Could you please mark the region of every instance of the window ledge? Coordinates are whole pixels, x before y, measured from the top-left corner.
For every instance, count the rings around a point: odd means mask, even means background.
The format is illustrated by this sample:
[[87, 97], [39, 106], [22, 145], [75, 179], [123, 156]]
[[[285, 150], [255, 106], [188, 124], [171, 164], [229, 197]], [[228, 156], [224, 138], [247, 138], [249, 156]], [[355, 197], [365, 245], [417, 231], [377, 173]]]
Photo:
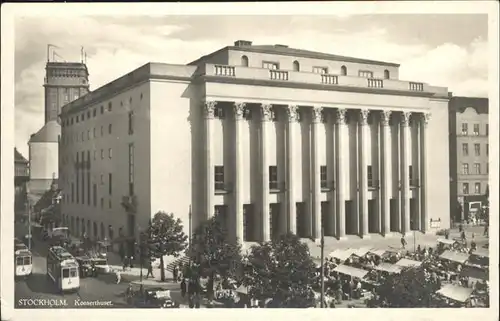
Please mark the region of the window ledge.
[[329, 192], [333, 190], [332, 188], [328, 187], [321, 187], [321, 192]]
[[214, 194], [217, 195], [222, 195], [227, 194], [230, 192], [226, 190], [217, 190], [219, 189], [215, 190]]
[[274, 194], [280, 193], [281, 191], [280, 189], [276, 188], [270, 188], [269, 193]]

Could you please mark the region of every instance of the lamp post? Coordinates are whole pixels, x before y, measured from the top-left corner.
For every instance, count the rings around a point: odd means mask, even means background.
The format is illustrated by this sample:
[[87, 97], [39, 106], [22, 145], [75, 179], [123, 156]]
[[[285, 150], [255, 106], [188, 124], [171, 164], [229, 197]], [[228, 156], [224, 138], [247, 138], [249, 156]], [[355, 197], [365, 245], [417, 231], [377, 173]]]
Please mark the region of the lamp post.
[[27, 204], [28, 216], [28, 248], [31, 252], [31, 246], [32, 242], [31, 239], [32, 235], [31, 216], [31, 206], [29, 198], [29, 186], [27, 186], [26, 189], [27, 198], [26, 200]]
[[321, 231], [321, 238], [320, 242], [321, 252], [321, 265], [320, 269], [321, 273], [320, 272], [321, 284], [321, 293], [320, 300], [321, 298], [320, 307], [323, 308], [324, 308], [324, 290], [325, 292], [324, 285], [325, 287], [324, 280], [324, 229], [322, 226]]
[[416, 250], [416, 236], [415, 225], [414, 227], [415, 223], [414, 220], [411, 220], [411, 224], [413, 232], [413, 251], [415, 254]]

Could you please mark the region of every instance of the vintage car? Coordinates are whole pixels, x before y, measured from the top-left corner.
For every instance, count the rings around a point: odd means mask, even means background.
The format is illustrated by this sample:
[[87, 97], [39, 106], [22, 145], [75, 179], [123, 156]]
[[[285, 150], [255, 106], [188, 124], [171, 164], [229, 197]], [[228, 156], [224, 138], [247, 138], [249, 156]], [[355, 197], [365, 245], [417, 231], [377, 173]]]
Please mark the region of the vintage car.
[[79, 272], [80, 278], [91, 277], [97, 277], [97, 270], [95, 266], [92, 262], [90, 258], [86, 256], [78, 256], [74, 258], [77, 260], [79, 267]]
[[132, 283], [131, 293], [129, 294], [127, 299], [128, 303], [132, 305], [137, 308], [160, 308], [164, 309], [175, 308], [179, 308], [179, 304], [173, 300], [170, 294], [170, 290], [161, 287], [144, 285], [141, 287], [140, 281], [136, 283]]

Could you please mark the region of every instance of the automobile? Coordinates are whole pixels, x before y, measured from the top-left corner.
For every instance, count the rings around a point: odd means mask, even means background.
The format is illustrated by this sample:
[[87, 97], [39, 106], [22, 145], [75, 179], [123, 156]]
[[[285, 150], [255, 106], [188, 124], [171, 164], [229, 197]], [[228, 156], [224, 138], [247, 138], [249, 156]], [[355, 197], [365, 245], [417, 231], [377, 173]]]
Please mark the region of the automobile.
[[127, 299], [128, 303], [132, 305], [137, 308], [159, 308], [163, 309], [178, 308], [180, 307], [179, 303], [173, 300], [170, 294], [170, 290], [157, 286], [153, 286], [142, 284], [139, 282], [132, 282], [130, 285], [130, 292]]
[[89, 257], [85, 256], [78, 256], [74, 258], [77, 260], [79, 267], [79, 272], [80, 278], [91, 277], [97, 277], [97, 269]]

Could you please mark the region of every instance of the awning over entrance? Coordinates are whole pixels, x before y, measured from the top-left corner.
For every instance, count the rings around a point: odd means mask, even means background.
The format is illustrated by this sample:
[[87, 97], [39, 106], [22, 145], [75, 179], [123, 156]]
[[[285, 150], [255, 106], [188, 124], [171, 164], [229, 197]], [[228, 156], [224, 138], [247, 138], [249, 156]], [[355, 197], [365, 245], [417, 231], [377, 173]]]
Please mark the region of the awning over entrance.
[[375, 270], [388, 272], [389, 273], [400, 273], [402, 268], [401, 266], [383, 262], [378, 265], [374, 267]]
[[463, 264], [464, 263], [469, 259], [469, 254], [457, 252], [455, 252], [447, 250], [440, 255], [440, 258], [449, 260], [455, 262]]
[[397, 262], [396, 265], [403, 267], [417, 267], [421, 265], [422, 263], [422, 262], [409, 259], [405, 258], [403, 258]]
[[436, 293], [448, 298], [462, 303], [467, 301], [470, 297], [474, 289], [450, 284], [446, 284], [448, 285], [445, 285], [439, 290]]
[[368, 273], [368, 271], [360, 269], [345, 265], [339, 265], [333, 270], [336, 272], [346, 275], [354, 277], [361, 279], [365, 277]]

